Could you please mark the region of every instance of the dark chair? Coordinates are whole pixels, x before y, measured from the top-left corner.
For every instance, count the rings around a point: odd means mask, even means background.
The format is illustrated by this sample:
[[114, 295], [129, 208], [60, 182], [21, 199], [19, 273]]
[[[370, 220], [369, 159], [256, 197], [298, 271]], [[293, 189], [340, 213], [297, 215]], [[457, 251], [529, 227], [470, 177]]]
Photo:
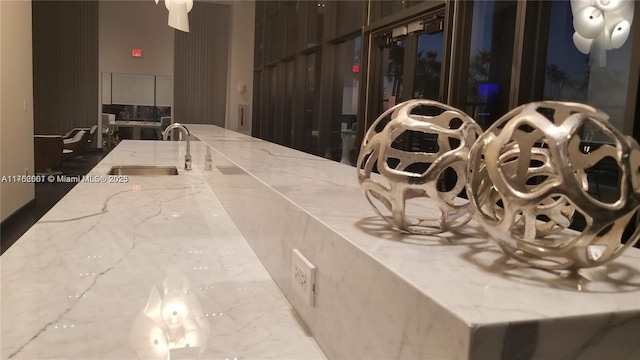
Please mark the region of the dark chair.
[[103, 146], [111, 147], [119, 142], [117, 128], [113, 127], [109, 127], [110, 124], [115, 124], [115, 114], [102, 113], [102, 132]]
[[80, 130], [75, 133], [73, 138], [63, 140], [64, 144], [63, 159], [75, 158], [82, 154], [85, 150], [87, 145], [88, 136], [88, 132], [84, 130]]
[[69, 140], [73, 138], [79, 131], [84, 131], [88, 133], [88, 135], [86, 138], [87, 143], [87, 147], [95, 147], [97, 136], [96, 129], [97, 131], [97, 125], [93, 125], [92, 127], [88, 128], [75, 128], [63, 135], [63, 140]]
[[71, 139], [80, 131], [87, 131], [90, 129], [88, 128], [74, 128], [68, 132], [64, 135], [62, 136], [63, 140], [66, 140]]
[[97, 125], [94, 125], [89, 128], [89, 134], [87, 138], [87, 147], [94, 149], [97, 148]]

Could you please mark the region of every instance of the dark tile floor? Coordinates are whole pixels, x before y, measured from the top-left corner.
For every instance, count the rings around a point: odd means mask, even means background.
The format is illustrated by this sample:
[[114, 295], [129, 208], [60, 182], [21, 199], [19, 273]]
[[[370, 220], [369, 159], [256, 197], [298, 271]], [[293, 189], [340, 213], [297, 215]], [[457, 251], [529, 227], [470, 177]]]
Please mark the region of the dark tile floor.
[[[0, 243], [1, 253], [3, 253], [12, 245], [34, 224], [44, 215], [63, 197], [77, 184], [75, 183], [52, 183], [44, 182], [35, 184], [35, 201], [26, 206], [8, 219], [4, 221], [0, 227]], [[81, 157], [63, 161], [62, 171], [64, 175], [73, 176], [87, 174], [111, 149], [104, 149], [103, 151], [99, 150], [88, 151]]]

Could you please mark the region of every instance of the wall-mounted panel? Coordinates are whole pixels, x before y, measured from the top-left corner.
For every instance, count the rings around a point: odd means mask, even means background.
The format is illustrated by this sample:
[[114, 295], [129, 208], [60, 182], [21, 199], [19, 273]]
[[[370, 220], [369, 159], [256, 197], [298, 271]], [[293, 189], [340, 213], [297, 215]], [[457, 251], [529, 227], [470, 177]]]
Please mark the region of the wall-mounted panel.
[[140, 105], [153, 106], [154, 104], [155, 88], [155, 77], [151, 75], [121, 74], [114, 73], [112, 76], [112, 103], [116, 104], [131, 105]]
[[156, 76], [155, 101], [155, 106], [172, 106], [173, 86], [173, 81], [172, 77], [164, 76]]
[[111, 84], [112, 82], [111, 73], [102, 73], [102, 81], [101, 88], [102, 103], [103, 105], [108, 104], [112, 104], [112, 91]]

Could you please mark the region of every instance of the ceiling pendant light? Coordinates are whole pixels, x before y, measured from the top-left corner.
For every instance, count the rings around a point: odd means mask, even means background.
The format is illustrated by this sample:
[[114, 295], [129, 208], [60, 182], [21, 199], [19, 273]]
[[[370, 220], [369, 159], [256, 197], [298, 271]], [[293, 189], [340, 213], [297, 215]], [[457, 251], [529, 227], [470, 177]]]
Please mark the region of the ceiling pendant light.
[[622, 47], [629, 36], [634, 12], [634, 1], [630, 0], [571, 0], [571, 5], [573, 16], [573, 23], [575, 31], [573, 35], [573, 40], [576, 47], [583, 54], [590, 54], [590, 66], [606, 66], [606, 50], [616, 49]]
[[[168, 25], [171, 27], [184, 32], [189, 32], [189, 25], [188, 14], [193, 7], [193, 0], [164, 0], [165, 6], [169, 12], [168, 21]], [[156, 4], [158, 4], [159, 0], [155, 0]]]

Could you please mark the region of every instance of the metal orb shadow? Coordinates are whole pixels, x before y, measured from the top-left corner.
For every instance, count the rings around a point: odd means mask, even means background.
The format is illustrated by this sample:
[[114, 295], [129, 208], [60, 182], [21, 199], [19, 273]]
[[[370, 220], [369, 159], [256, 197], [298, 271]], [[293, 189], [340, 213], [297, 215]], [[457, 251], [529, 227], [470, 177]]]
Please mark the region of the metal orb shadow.
[[459, 110], [435, 101], [419, 99], [406, 101], [387, 110], [372, 124], [363, 140], [357, 163], [359, 183], [366, 197], [377, 213], [395, 227], [408, 233], [430, 235], [457, 228], [469, 222], [468, 202], [457, 197], [465, 189], [466, 177], [466, 165], [470, 148], [481, 132], [480, 127], [467, 115]]
[[[599, 266], [618, 257], [625, 249], [634, 245], [640, 236], [640, 230], [636, 230], [622, 245], [623, 232], [640, 206], [640, 149], [634, 139], [624, 136], [610, 124], [606, 114], [590, 106], [575, 103], [539, 102], [520, 106], [502, 117], [480, 136], [471, 149], [469, 160], [467, 192], [472, 205], [475, 220], [481, 224], [501, 249], [508, 255], [531, 266], [552, 270], [585, 268]], [[598, 165], [608, 165], [611, 169], [607, 176], [617, 180], [618, 196], [608, 202], [593, 194], [594, 173]], [[585, 225], [582, 231], [568, 230], [580, 218], [584, 218]], [[596, 133], [603, 142], [586, 142]]]

